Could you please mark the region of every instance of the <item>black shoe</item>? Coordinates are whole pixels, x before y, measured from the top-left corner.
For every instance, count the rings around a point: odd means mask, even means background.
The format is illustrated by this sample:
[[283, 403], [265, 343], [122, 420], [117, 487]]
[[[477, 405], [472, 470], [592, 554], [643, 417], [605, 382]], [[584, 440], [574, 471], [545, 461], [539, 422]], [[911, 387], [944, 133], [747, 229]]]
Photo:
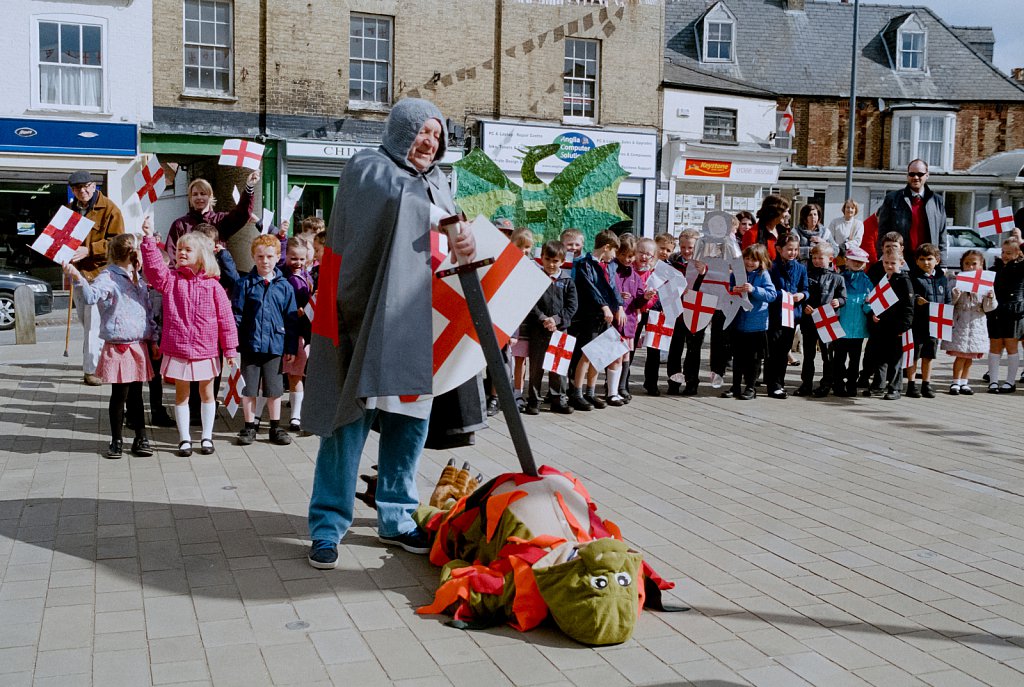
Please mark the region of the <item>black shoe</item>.
[[176, 426], [176, 422], [166, 411], [163, 407], [159, 407], [157, 410], [153, 411], [151, 419], [152, 425], [156, 427], [169, 428]]
[[177, 454], [180, 457], [189, 457], [193, 454], [192, 444], [190, 440], [185, 440], [180, 442], [178, 447]]
[[907, 398], [921, 398], [921, 393], [918, 388], [916, 382], [912, 381], [907, 383], [906, 394]]
[[269, 434], [269, 439], [272, 444], [279, 445], [290, 445], [292, 441], [291, 437], [285, 429], [278, 426], [274, 427], [271, 427]]
[[142, 457], [148, 457], [153, 456], [154, 452], [147, 437], [143, 436], [136, 436], [131, 447], [131, 452], [133, 456]]
[[104, 456], [105, 458], [112, 459], [120, 459], [123, 454], [123, 442], [119, 439], [112, 439]]
[[627, 404], [631, 401], [633, 397], [631, 393], [626, 389], [622, 389], [624, 390], [620, 390], [620, 394]]
[[603, 400], [595, 396], [588, 394], [584, 394], [583, 399], [588, 403], [595, 409], [602, 409], [606, 408], [608, 404]]
[[681, 385], [673, 383], [669, 383], [667, 390], [667, 395], [672, 396], [682, 396]]
[[856, 382], [853, 386], [856, 388], [868, 388], [870, 385], [870, 375], [864, 374], [859, 376]]
[[985, 372], [982, 376], [982, 380], [987, 383], [991, 382], [989, 373]]
[[888, 388], [883, 397], [884, 400], [899, 400], [901, 396], [900, 392], [893, 388]]
[[311, 545], [307, 559], [310, 565], [315, 568], [323, 570], [334, 569], [336, 566], [338, 558], [337, 546], [326, 540], [314, 540]]
[[660, 396], [661, 393], [657, 386], [649, 386], [645, 385], [644, 388], [648, 396]]
[[820, 398], [827, 397], [830, 392], [830, 387], [822, 385], [813, 390], [813, 396], [816, 398]]
[[618, 395], [609, 396], [604, 399], [606, 404], [610, 406], [616, 407], [620, 407], [625, 405], [625, 401]]
[[572, 414], [574, 411], [573, 407], [566, 403], [559, 401], [551, 401], [551, 412], [558, 414]]
[[999, 386], [997, 382], [991, 382], [988, 386], [987, 393], [992, 394], [999, 394]]
[[757, 395], [756, 390], [752, 387], [747, 387], [738, 397], [739, 400], [751, 400], [755, 399]]
[[215, 451], [214, 445], [212, 439], [206, 438], [201, 439], [199, 453], [202, 455], [212, 455]]
[[811, 387], [807, 385], [800, 385], [793, 393], [792, 395], [802, 397], [811, 395], [812, 391]]
[[935, 394], [929, 382], [923, 382], [921, 386], [921, 396], [924, 398], [931, 399], [935, 398]]
[[974, 395], [975, 392], [973, 390], [968, 384], [960, 385], [959, 392], [960, 395], [968, 395], [966, 396]]
[[486, 412], [488, 417], [492, 417], [497, 415], [499, 411], [499, 405], [497, 397], [493, 397], [488, 399], [486, 408]]
[[569, 404], [572, 409], [580, 411], [591, 411], [593, 407], [583, 396], [578, 394], [569, 397]]
[[237, 444], [243, 446], [252, 444], [255, 440], [257, 431], [255, 427], [245, 426], [237, 433]]
[[528, 403], [525, 408], [524, 413], [527, 415], [540, 415], [540, 408], [538, 403]]
[[784, 399], [788, 398], [788, 394], [784, 388], [779, 388], [769, 392], [768, 397], [776, 399]]
[[411, 553], [424, 555], [430, 553], [430, 544], [429, 535], [423, 530], [418, 527], [409, 533], [391, 536], [378, 535], [378, 541], [385, 544], [397, 545], [406, 551]]
[[292, 432], [297, 433], [301, 432], [301, 421], [297, 418], [292, 418], [289, 423], [288, 427], [288, 431]]
[[681, 395], [684, 396], [696, 396], [698, 393], [698, 387], [695, 385], [687, 385], [683, 387]]
[[1004, 382], [1000, 384], [998, 393], [1003, 394], [1011, 394], [1015, 393], [1016, 389], [1016, 383]]

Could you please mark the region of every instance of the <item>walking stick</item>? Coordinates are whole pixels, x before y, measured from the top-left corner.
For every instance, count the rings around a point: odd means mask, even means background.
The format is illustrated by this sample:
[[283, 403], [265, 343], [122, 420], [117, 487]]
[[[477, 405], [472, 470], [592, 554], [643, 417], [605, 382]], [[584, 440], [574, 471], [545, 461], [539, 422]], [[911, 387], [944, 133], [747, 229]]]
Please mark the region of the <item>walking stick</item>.
[[[502, 356], [478, 272], [479, 268], [492, 264], [493, 258], [472, 262], [459, 255], [457, 267], [438, 273], [437, 279], [457, 273], [464, 294], [469, 312], [482, 349], [489, 372], [523, 473], [535, 477], [538, 473], [522, 418], [516, 406], [513, 389]], [[465, 216], [461, 214], [443, 219], [439, 223], [439, 227], [449, 235], [449, 242], [453, 246], [457, 233], [458, 222], [465, 221]]]
[[67, 318], [65, 342], [65, 349], [62, 357], [69, 357], [69, 344], [72, 308], [73, 304], [73, 283], [68, 291], [69, 304], [68, 305]]

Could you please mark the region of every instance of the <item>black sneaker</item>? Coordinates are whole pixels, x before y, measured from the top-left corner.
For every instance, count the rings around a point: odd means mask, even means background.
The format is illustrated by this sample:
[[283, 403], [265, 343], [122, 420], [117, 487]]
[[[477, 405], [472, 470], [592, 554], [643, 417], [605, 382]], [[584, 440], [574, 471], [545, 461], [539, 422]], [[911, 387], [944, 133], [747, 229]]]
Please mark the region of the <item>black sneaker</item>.
[[310, 565], [314, 568], [324, 570], [333, 569], [336, 567], [338, 558], [337, 546], [331, 542], [324, 540], [314, 540], [311, 545], [307, 559]]
[[780, 399], [786, 399], [788, 396], [788, 394], [784, 388], [773, 389], [769, 394], [769, 398]]
[[378, 535], [378, 541], [385, 544], [397, 545], [406, 551], [411, 553], [424, 555], [429, 553], [430, 549], [430, 542], [428, 534], [423, 530], [418, 527], [408, 533], [391, 536]]
[[497, 397], [493, 397], [488, 399], [486, 407], [486, 413], [488, 417], [492, 417], [497, 415], [499, 411], [499, 405]]
[[271, 428], [269, 432], [269, 439], [272, 444], [279, 445], [290, 445], [292, 441], [291, 437], [285, 429], [278, 426]]
[[901, 396], [900, 391], [893, 388], [888, 388], [885, 393], [883, 397], [884, 400], [899, 400]]
[[136, 436], [131, 447], [131, 452], [133, 456], [142, 457], [148, 457], [152, 456], [154, 452], [146, 436]]
[[104, 456], [109, 459], [120, 459], [123, 454], [123, 442], [119, 439], [112, 439]]
[[746, 387], [742, 393], [738, 397], [739, 400], [752, 400], [756, 398], [756, 390], [752, 387]]
[[538, 403], [528, 403], [525, 408], [523, 412], [527, 415], [540, 415], [540, 408]]
[[607, 407], [607, 403], [602, 399], [601, 399], [596, 396], [588, 394], [584, 394], [583, 399], [588, 403], [595, 409], [603, 409]]
[[254, 427], [244, 427], [237, 433], [237, 444], [243, 446], [252, 444], [256, 438], [257, 429]]

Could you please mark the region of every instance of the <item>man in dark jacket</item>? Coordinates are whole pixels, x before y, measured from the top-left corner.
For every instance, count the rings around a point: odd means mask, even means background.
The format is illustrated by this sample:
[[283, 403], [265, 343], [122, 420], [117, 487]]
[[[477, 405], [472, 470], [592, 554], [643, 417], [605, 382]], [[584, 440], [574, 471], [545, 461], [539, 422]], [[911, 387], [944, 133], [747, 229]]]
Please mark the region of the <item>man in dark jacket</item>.
[[908, 165], [906, 186], [902, 189], [888, 193], [877, 212], [878, 232], [877, 254], [882, 256], [882, 239], [887, 232], [896, 231], [904, 237], [904, 255], [911, 256], [921, 244], [931, 243], [941, 248], [941, 265], [946, 265], [946, 214], [942, 198], [933, 192], [927, 184], [929, 174], [927, 162], [916, 158]]

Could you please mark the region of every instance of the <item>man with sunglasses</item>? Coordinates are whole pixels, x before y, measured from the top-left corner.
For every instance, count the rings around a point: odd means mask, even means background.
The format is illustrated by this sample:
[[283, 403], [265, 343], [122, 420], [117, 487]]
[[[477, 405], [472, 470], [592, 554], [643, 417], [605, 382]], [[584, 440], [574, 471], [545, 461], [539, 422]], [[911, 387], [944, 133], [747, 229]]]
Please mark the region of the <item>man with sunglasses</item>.
[[929, 176], [928, 165], [924, 160], [915, 159], [908, 165], [906, 186], [902, 189], [888, 193], [877, 213], [878, 225], [878, 238], [877, 255], [881, 256], [881, 239], [887, 232], [894, 231], [904, 236], [905, 256], [912, 256], [917, 247], [926, 243], [931, 243], [939, 247], [942, 252], [942, 264], [946, 264], [946, 214], [942, 197], [932, 191], [927, 182]]

